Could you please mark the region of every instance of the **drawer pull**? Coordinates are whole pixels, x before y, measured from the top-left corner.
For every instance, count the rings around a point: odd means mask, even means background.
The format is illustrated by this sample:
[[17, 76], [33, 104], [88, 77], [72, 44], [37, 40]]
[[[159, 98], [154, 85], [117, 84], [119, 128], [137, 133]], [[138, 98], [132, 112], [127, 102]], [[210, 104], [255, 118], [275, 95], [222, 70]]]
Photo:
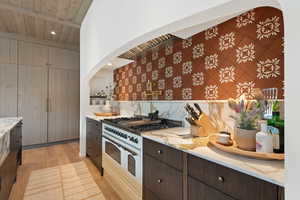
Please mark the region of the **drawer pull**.
[[159, 150], [158, 149], [157, 154], [162, 154], [162, 152], [163, 151]]
[[158, 179], [157, 181], [158, 183], [162, 183], [162, 179]]
[[224, 182], [224, 178], [221, 176], [219, 176], [218, 179], [219, 182]]

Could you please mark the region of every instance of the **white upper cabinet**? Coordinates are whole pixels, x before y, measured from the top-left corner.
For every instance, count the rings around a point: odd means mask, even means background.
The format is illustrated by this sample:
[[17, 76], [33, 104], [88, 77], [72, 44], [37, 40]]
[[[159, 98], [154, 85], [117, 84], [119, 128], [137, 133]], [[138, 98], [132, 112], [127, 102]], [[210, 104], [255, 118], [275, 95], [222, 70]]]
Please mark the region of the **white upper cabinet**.
[[3, 38], [0, 38], [0, 64], [17, 64], [17, 42], [16, 40], [12, 40]]
[[65, 49], [53, 48], [52, 46], [50, 49], [49, 57], [49, 61], [50, 67], [55, 68], [64, 69], [79, 70], [79, 56], [80, 58], [79, 52], [74, 51]]
[[19, 41], [19, 63], [20, 65], [39, 66], [46, 66], [48, 63], [48, 57], [49, 47], [48, 47], [33, 43]]

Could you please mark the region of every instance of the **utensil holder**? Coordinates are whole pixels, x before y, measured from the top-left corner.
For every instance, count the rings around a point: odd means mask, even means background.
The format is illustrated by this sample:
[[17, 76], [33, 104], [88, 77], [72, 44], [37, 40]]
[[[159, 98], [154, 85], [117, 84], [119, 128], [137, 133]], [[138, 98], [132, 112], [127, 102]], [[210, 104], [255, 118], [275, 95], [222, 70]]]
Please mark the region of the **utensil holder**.
[[203, 128], [198, 126], [191, 125], [190, 130], [191, 128], [191, 134], [192, 136], [201, 137], [205, 137], [207, 136], [203, 130]]
[[201, 136], [207, 137], [206, 136], [217, 133], [218, 132], [217, 128], [213, 125], [210, 119], [207, 115], [203, 113], [199, 118], [198, 120], [195, 120], [195, 122], [198, 126], [202, 128], [201, 133], [202, 131]]

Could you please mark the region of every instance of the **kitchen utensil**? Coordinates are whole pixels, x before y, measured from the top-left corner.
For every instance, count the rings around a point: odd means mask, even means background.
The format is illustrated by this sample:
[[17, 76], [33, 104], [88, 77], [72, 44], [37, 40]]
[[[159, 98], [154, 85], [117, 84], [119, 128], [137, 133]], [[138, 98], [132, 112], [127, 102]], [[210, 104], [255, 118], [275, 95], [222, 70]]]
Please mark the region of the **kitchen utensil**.
[[188, 104], [186, 104], [185, 108], [186, 110], [194, 120], [197, 120], [199, 117], [197, 113], [198, 112], [194, 112], [196, 111]]
[[275, 101], [277, 100], [278, 96], [278, 89], [276, 88], [265, 88], [267, 89], [262, 89], [263, 94], [266, 101], [266, 108], [264, 112], [264, 118], [268, 119], [272, 117], [272, 107]]
[[192, 125], [190, 128], [191, 134], [192, 136], [199, 137], [205, 137], [208, 135], [206, 135], [204, 131], [203, 133], [203, 128], [201, 127]]
[[217, 133], [218, 132], [217, 128], [213, 125], [210, 118], [204, 113], [202, 113], [198, 120], [195, 120], [195, 122], [197, 125], [202, 127], [203, 129], [203, 135], [207, 135], [206, 136]]
[[196, 126], [196, 123], [191, 119], [193, 118], [190, 118], [186, 117], [186, 119], [185, 117], [186, 121], [188, 121], [190, 125], [192, 125]]
[[202, 113], [202, 109], [201, 109], [199, 104], [198, 103], [194, 103], [195, 108], [199, 111], [198, 115], [199, 117]]

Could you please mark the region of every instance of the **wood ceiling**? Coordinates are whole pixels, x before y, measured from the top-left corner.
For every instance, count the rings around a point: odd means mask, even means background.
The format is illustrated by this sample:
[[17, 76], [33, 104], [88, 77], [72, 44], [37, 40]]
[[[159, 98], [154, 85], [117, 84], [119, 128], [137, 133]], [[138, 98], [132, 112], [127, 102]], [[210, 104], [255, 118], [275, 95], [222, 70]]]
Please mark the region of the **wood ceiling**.
[[[80, 25], [92, 1], [93, 0], [0, 0], [0, 32], [19, 35], [37, 39], [39, 40], [48, 41], [64, 44], [71, 46], [79, 47], [80, 35]], [[55, 31], [56, 35], [49, 34], [51, 31]]]

